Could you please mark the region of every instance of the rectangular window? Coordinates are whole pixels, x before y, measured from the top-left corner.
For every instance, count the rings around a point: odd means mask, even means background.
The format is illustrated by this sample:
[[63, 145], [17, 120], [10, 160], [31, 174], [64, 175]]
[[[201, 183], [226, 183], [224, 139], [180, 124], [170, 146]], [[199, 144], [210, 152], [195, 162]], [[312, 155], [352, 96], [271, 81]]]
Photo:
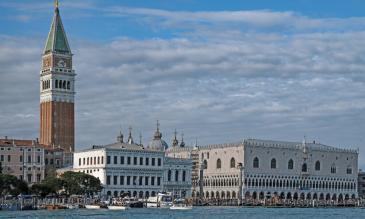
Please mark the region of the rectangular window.
[[89, 161], [89, 157], [87, 157], [87, 164], [88, 166], [90, 162]]
[[158, 166], [161, 166], [161, 158], [158, 158]]
[[50, 159], [50, 164], [53, 165], [54, 164], [54, 160], [52, 159]]
[[148, 166], [149, 164], [149, 158], [147, 156], [146, 159], [145, 165]]
[[90, 165], [94, 164], [93, 163], [93, 159], [94, 158], [90, 157]]
[[111, 157], [109, 156], [107, 156], [107, 164], [110, 164], [111, 162]]
[[96, 165], [96, 157], [94, 157], [94, 165]]
[[31, 156], [28, 156], [28, 163], [31, 163]]
[[175, 172], [175, 181], [177, 182], [179, 177], [179, 173], [177, 169]]
[[11, 160], [11, 155], [8, 155], [8, 162], [12, 161]]
[[98, 157], [97, 160], [97, 164], [100, 164], [100, 157]]
[[133, 185], [134, 185], [138, 184], [136, 183], [137, 179], [137, 176], [133, 176]]
[[81, 166], [81, 158], [79, 158], [79, 166]]
[[131, 157], [127, 157], [127, 164], [130, 165], [131, 163]]
[[1, 155], [0, 157], [0, 161], [4, 161], [4, 155]]
[[37, 163], [41, 163], [41, 157], [39, 156], [37, 156]]
[[21, 154], [20, 157], [19, 161], [22, 162], [23, 162], [23, 156]]
[[107, 178], [107, 180], [106, 184], [109, 185], [110, 185], [111, 178], [112, 177], [108, 175]]
[[151, 185], [154, 186], [155, 184], [155, 177], [152, 176], [151, 179]]
[[114, 156], [114, 164], [117, 164], [117, 158], [118, 160], [117, 156]]
[[114, 185], [117, 185], [117, 176], [114, 176], [113, 179]]
[[32, 174], [27, 174], [27, 178], [29, 184], [30, 183], [32, 182]]
[[83, 158], [83, 165], [85, 165], [85, 158]]
[[187, 171], [183, 170], [182, 175], [182, 181], [185, 182], [186, 180], [186, 172]]
[[157, 185], [160, 186], [161, 184], [161, 177], [157, 177]]
[[101, 164], [105, 163], [104, 162], [104, 157], [102, 155], [101, 160]]
[[41, 180], [41, 174], [37, 174], [37, 182], [40, 182]]
[[151, 160], [152, 166], [155, 166], [155, 158], [152, 158], [152, 162]]
[[139, 165], [143, 165], [143, 157], [140, 157], [140, 161]]
[[120, 176], [120, 185], [124, 185], [124, 176]]
[[149, 182], [149, 177], [147, 175], [145, 178], [145, 185], [148, 185], [149, 184], [148, 180]]
[[134, 165], [137, 165], [137, 157], [134, 157]]
[[143, 177], [141, 175], [139, 178], [139, 185], [142, 185]]
[[123, 166], [124, 162], [124, 156], [121, 156], [120, 158], [120, 162]]
[[127, 176], [127, 185], [130, 185], [130, 176]]

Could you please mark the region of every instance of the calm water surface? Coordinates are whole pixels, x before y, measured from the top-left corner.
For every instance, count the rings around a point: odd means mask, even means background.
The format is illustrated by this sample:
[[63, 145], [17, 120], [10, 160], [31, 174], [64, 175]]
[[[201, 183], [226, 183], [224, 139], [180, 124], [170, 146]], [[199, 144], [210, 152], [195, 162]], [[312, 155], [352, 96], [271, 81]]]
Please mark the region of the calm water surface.
[[259, 208], [237, 207], [197, 207], [188, 211], [174, 211], [167, 209], [129, 209], [126, 211], [110, 211], [106, 209], [96, 210], [81, 209], [69, 210], [60, 210], [48, 211], [44, 210], [11, 212], [7, 211], [0, 211], [0, 218], [118, 218], [149, 219], [176, 218], [193, 219], [207, 218], [211, 219], [218, 218], [222, 218], [226, 219], [233, 218], [285, 218], [304, 218], [308, 219], [321, 218], [329, 218], [333, 219], [338, 218], [360, 218], [365, 219], [365, 209], [355, 208], [329, 208], [325, 209], [299, 208]]

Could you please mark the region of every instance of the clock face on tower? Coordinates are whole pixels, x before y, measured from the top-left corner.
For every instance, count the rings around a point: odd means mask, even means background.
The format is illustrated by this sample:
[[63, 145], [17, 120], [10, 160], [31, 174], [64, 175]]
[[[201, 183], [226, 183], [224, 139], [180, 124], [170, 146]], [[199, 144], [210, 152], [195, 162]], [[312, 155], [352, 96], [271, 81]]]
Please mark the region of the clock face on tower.
[[60, 59], [57, 63], [57, 67], [60, 67], [65, 68], [66, 66], [66, 62], [62, 59]]

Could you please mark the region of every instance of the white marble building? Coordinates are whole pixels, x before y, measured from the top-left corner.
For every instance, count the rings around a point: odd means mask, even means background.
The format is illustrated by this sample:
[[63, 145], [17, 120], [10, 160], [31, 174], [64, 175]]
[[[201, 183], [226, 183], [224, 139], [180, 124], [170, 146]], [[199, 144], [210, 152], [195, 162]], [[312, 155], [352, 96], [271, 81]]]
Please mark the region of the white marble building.
[[92, 148], [74, 153], [74, 162], [73, 171], [77, 171], [87, 173], [99, 178], [103, 185], [102, 195], [117, 196], [127, 193], [131, 196], [140, 198], [145, 197], [154, 196], [159, 192], [169, 191], [184, 197], [191, 197], [191, 171], [192, 167], [190, 159], [173, 159], [165, 157], [165, 150], [168, 146], [166, 142], [162, 140], [162, 136], [158, 127], [153, 139], [146, 148], [141, 144], [134, 143], [130, 130], [127, 142], [123, 142], [123, 135], [118, 136], [117, 142], [112, 144], [100, 146], [93, 146]]
[[[209, 199], [234, 199], [239, 197], [240, 173], [242, 173], [242, 199], [267, 199], [275, 196], [284, 199], [303, 199], [334, 200], [339, 201], [357, 197], [358, 151], [354, 150], [337, 148], [316, 143], [287, 142], [247, 139], [240, 143], [181, 148], [170, 148], [166, 153], [169, 157], [191, 158], [196, 157], [193, 162], [199, 163], [192, 172], [202, 169], [203, 174], [194, 181], [192, 189], [193, 196]], [[239, 162], [243, 167], [238, 169]], [[199, 182], [203, 178], [201, 186]]]

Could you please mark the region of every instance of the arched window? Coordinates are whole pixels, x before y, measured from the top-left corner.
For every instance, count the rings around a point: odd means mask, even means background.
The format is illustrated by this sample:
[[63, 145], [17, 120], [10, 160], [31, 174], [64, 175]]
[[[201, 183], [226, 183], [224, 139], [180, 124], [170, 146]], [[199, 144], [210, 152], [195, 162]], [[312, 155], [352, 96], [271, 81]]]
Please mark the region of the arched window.
[[290, 159], [288, 163], [288, 169], [291, 169], [289, 170], [293, 169], [294, 165], [294, 163], [292, 159]]
[[230, 166], [231, 168], [235, 168], [235, 159], [232, 157], [230, 161]]
[[307, 164], [305, 162], [302, 166], [302, 172], [307, 172]]
[[216, 164], [216, 168], [219, 169], [221, 168], [221, 161], [222, 160], [218, 159]]
[[256, 156], [253, 161], [253, 168], [259, 168], [259, 160]]
[[203, 169], [207, 169], [208, 165], [207, 164], [207, 160], [204, 160], [203, 163], [204, 167], [203, 165]]
[[70, 90], [70, 81], [67, 81], [67, 89]]
[[351, 166], [348, 166], [346, 172], [348, 174], [352, 174], [352, 170]]
[[62, 88], [62, 80], [59, 80], [59, 86], [57, 87]]
[[276, 160], [274, 157], [271, 161], [271, 169], [276, 169]]
[[332, 163], [331, 169], [331, 173], [336, 173], [337, 171], [336, 170], [336, 166], [333, 164]]
[[55, 88], [58, 88], [58, 80], [55, 80]]
[[316, 171], [320, 171], [320, 167], [321, 169], [320, 165], [320, 161], [316, 161], [315, 165], [315, 169]]
[[66, 89], [66, 81], [63, 81], [63, 87], [62, 85], [63, 89]]
[[171, 174], [172, 174], [170, 169], [169, 171], [168, 169], [168, 181], [171, 181]]

